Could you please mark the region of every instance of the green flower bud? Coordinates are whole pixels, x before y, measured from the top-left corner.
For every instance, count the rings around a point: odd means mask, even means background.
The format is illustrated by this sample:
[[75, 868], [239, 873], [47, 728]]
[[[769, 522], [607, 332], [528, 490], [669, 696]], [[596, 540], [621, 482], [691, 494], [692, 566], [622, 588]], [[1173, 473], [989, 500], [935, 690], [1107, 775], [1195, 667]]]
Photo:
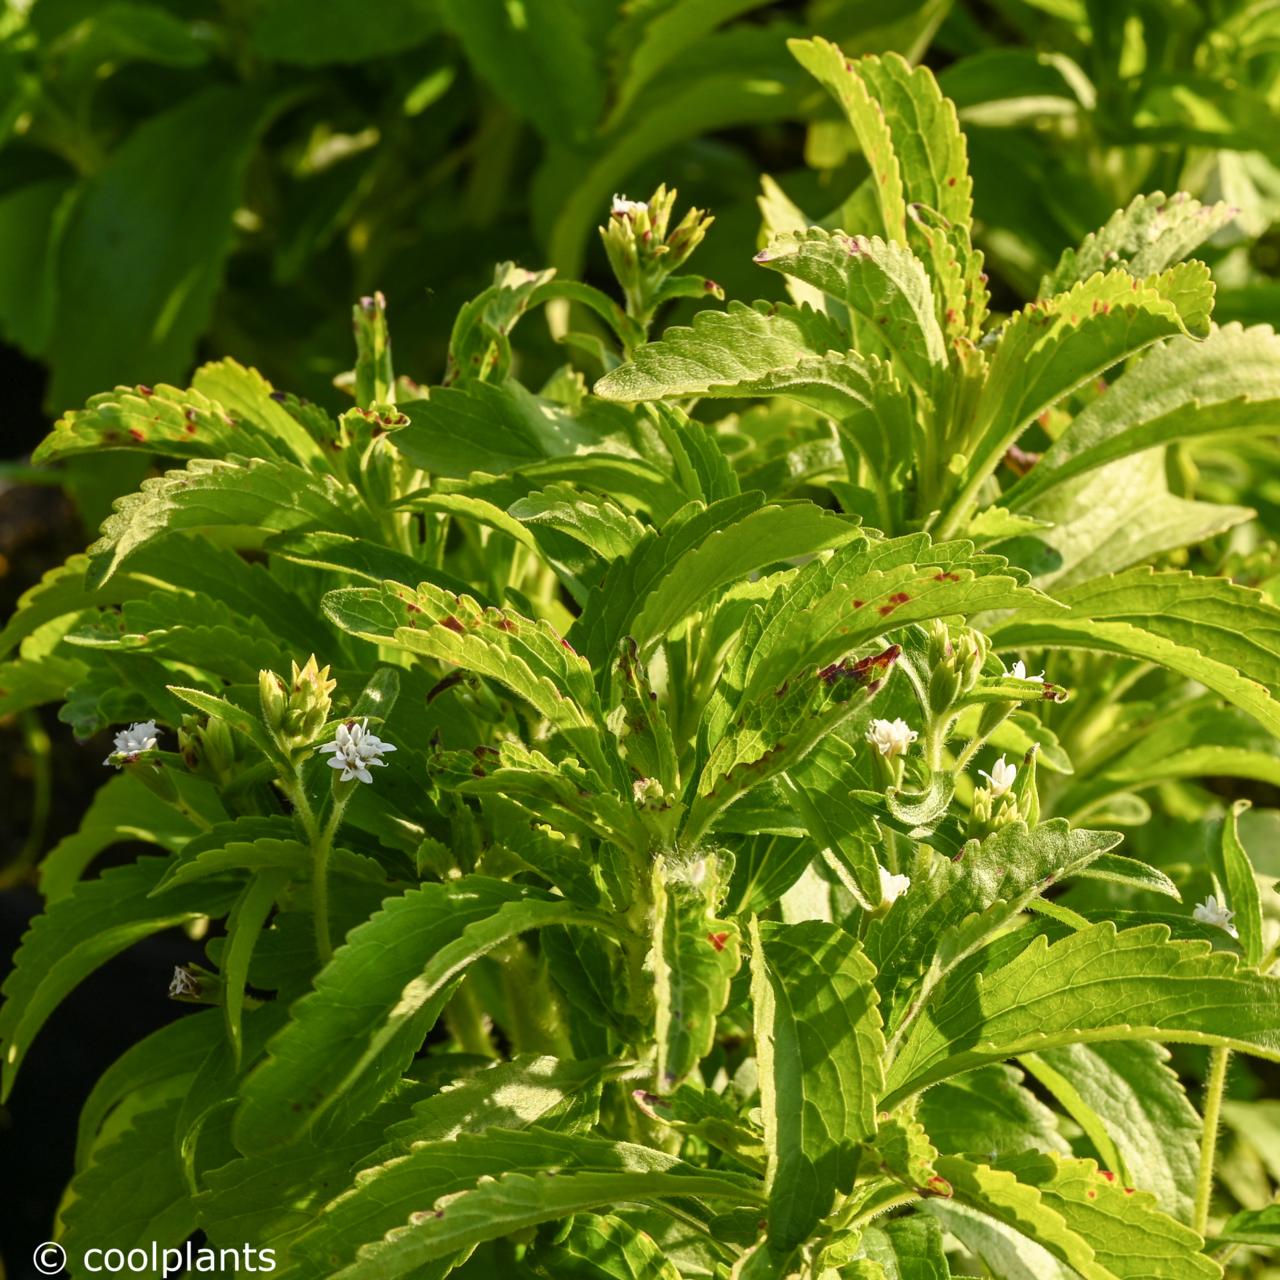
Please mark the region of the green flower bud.
[[658, 305], [667, 298], [695, 294], [721, 295], [714, 282], [688, 277], [671, 279], [702, 241], [714, 219], [701, 210], [691, 208], [668, 235], [668, 229], [677, 193], [661, 185], [648, 201], [634, 201], [618, 195], [613, 198], [608, 225], [599, 229], [610, 265], [625, 295], [628, 314], [646, 326]]
[[284, 728], [288, 704], [288, 693], [286, 684], [281, 677], [266, 669], [259, 672], [259, 685], [260, 705], [264, 725], [273, 736], [279, 736]]
[[292, 662], [291, 681], [285, 725], [287, 737], [302, 745], [310, 744], [320, 734], [330, 717], [332, 692], [337, 682], [329, 678], [330, 667], [319, 668], [315, 656], [311, 655], [305, 665], [300, 668]]

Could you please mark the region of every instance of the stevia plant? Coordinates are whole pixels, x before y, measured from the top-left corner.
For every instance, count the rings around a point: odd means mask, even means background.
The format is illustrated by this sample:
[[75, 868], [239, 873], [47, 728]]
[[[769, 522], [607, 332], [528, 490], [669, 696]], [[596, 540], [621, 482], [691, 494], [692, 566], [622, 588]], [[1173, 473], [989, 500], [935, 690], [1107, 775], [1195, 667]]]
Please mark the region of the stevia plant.
[[[783, 232], [757, 258], [788, 277], [796, 302], [712, 309], [648, 342], [657, 308], [706, 284], [683, 270], [709, 225], [696, 209], [675, 222], [671, 193], [613, 204], [603, 238], [625, 302], [509, 263], [457, 317], [443, 381], [427, 391], [395, 374], [382, 300], [356, 306], [355, 406], [335, 419], [229, 360], [201, 368], [189, 387], [119, 387], [60, 420], [39, 461], [113, 448], [163, 454], [178, 464], [118, 503], [98, 542], [29, 591], [4, 632], [3, 708], [57, 701], [79, 736], [120, 725], [93, 809], [40, 866], [47, 907], [22, 944], [0, 1017], [5, 1092], [48, 1014], [81, 977], [136, 939], [179, 924], [207, 938], [207, 963], [175, 974], [174, 996], [198, 1006], [128, 1050], [89, 1098], [59, 1236], [78, 1275], [86, 1247], [254, 1247], [293, 1280], [309, 1277], [907, 1277], [1213, 1278], [1276, 1242], [1277, 1216], [1238, 1177], [1215, 1183], [1217, 1137], [1228, 1081], [1280, 1056], [1274, 913], [1245, 852], [1246, 802], [1215, 803], [1201, 778], [1277, 781], [1280, 611], [1259, 592], [1212, 574], [1213, 537], [1251, 514], [1173, 491], [1165, 454], [1211, 434], [1268, 430], [1276, 419], [1277, 340], [1269, 330], [1213, 327], [1210, 273], [1184, 257], [1227, 215], [1184, 198], [1143, 197], [1065, 257], [1024, 311], [990, 317], [957, 116], [927, 71], [806, 40], [792, 52], [836, 96], [874, 175], [851, 230]], [[607, 371], [594, 387], [570, 364], [536, 390], [521, 384], [513, 331], [526, 313], [552, 301], [583, 313], [571, 348]], [[1184, 831], [1195, 815], [1204, 840], [1140, 859], [1145, 829]], [[91, 875], [99, 852], [141, 838], [158, 852]]]

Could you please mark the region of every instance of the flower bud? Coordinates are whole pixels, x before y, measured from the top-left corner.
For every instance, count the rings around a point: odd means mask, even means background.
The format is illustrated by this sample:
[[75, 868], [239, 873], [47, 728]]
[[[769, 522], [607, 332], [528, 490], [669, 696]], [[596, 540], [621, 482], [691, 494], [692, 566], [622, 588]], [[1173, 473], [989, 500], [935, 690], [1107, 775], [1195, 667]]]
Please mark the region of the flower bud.
[[976, 685], [989, 652], [989, 640], [979, 632], [963, 627], [953, 640], [945, 623], [936, 620], [930, 629], [928, 655], [931, 669], [928, 692], [930, 708], [935, 715], [943, 715]]
[[279, 736], [284, 728], [288, 702], [287, 686], [281, 678], [273, 672], [264, 669], [259, 671], [259, 690], [261, 711], [264, 725], [275, 736]]
[[712, 282], [689, 277], [671, 278], [700, 244], [713, 221], [704, 211], [690, 208], [676, 227], [667, 233], [677, 193], [661, 185], [648, 201], [636, 201], [614, 195], [608, 225], [599, 229], [610, 264], [626, 298], [628, 314], [646, 326], [658, 304], [670, 297], [710, 293], [720, 297], [719, 288]]
[[303, 744], [308, 744], [318, 737], [329, 719], [331, 708], [331, 694], [337, 682], [329, 678], [330, 667], [319, 668], [314, 653], [300, 669], [296, 663], [291, 664], [291, 682], [286, 719], [286, 733], [291, 739]]

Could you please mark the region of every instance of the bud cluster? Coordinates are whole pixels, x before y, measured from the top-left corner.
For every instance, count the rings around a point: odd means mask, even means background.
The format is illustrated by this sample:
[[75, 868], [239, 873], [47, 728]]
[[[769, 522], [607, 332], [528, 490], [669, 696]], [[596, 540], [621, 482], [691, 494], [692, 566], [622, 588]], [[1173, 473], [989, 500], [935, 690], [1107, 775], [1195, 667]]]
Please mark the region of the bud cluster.
[[946, 623], [936, 619], [929, 630], [929, 662], [931, 670], [928, 693], [931, 712], [936, 716], [944, 715], [977, 684], [990, 649], [990, 642], [982, 633], [964, 627], [953, 639]]
[[332, 692], [337, 682], [329, 678], [330, 666], [319, 667], [313, 654], [301, 668], [294, 662], [288, 683], [275, 673], [267, 670], [260, 671], [259, 692], [264, 724], [283, 753], [290, 758], [301, 755], [319, 737], [330, 717]]
[[678, 277], [674, 275], [702, 241], [714, 219], [704, 211], [692, 207], [672, 230], [669, 226], [677, 193], [662, 185], [648, 201], [634, 201], [615, 195], [608, 223], [600, 232], [613, 271], [625, 295], [627, 313], [646, 326], [659, 305], [670, 298], [686, 296], [724, 297], [718, 285], [700, 277]]

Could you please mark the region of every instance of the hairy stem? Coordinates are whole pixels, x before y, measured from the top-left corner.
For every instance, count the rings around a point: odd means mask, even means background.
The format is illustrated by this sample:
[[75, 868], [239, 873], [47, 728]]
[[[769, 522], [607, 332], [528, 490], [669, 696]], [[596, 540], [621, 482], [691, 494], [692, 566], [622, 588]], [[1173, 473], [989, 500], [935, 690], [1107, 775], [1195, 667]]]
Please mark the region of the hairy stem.
[[333, 955], [329, 916], [328, 865], [335, 835], [343, 814], [348, 796], [336, 792], [328, 821], [312, 840], [312, 897], [317, 949], [322, 965], [327, 964]]
[[1211, 1051], [1209, 1075], [1207, 1080], [1203, 1112], [1204, 1124], [1193, 1223], [1194, 1228], [1202, 1237], [1206, 1235], [1210, 1204], [1213, 1186], [1217, 1139], [1230, 1052], [1227, 1047], [1216, 1047]]

